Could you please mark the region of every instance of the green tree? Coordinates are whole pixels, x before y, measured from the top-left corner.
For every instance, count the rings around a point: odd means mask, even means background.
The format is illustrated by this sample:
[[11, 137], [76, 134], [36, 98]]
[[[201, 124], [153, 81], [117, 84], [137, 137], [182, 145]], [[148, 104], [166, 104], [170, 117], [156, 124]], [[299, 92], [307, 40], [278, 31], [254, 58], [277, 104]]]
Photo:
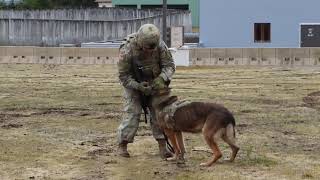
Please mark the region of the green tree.
[[24, 0], [22, 3], [17, 5], [18, 7], [21, 6], [21, 8], [30, 9], [47, 9], [51, 8], [50, 3], [48, 0]]
[[6, 4], [4, 2], [0, 1], [0, 9], [4, 9], [6, 6]]

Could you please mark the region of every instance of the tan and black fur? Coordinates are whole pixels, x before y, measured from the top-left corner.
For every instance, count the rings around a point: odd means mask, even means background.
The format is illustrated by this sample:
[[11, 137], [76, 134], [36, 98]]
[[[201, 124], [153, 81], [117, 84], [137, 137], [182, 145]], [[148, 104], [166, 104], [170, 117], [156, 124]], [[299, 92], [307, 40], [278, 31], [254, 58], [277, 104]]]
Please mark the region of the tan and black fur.
[[232, 114], [229, 110], [222, 106], [214, 103], [196, 102], [192, 102], [188, 104], [177, 109], [172, 118], [169, 117], [169, 115], [161, 111], [164, 107], [176, 100], [177, 98], [176, 96], [172, 96], [165, 101], [156, 106], [157, 120], [159, 126], [164, 132], [166, 134], [172, 145], [175, 153], [174, 160], [180, 160], [184, 161], [184, 157], [185, 149], [182, 134], [182, 132], [198, 133], [202, 132], [203, 135], [206, 142], [212, 151], [213, 153], [213, 157], [210, 161], [199, 164], [202, 166], [210, 166], [223, 156], [218, 146], [217, 141], [218, 139], [222, 139], [224, 141], [230, 146], [232, 150], [232, 154], [230, 159], [231, 163], [235, 158], [239, 149], [239, 148], [235, 143], [235, 120]]

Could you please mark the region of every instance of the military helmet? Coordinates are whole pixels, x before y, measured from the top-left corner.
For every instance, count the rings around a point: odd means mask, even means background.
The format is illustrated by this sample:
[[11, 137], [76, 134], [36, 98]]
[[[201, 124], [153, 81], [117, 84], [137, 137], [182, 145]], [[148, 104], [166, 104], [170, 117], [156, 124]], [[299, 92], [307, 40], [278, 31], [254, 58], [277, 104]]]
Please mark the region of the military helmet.
[[140, 47], [146, 47], [149, 49], [153, 49], [159, 45], [160, 39], [160, 32], [158, 28], [155, 25], [151, 24], [143, 24], [139, 29], [137, 35], [137, 42]]

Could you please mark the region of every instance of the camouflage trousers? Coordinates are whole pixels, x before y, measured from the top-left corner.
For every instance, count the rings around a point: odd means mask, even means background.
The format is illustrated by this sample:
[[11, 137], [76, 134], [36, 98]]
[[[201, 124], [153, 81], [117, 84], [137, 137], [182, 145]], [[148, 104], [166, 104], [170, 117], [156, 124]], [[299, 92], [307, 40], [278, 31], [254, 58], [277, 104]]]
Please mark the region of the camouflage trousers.
[[[119, 144], [123, 142], [123, 141], [127, 141], [128, 143], [132, 143], [133, 141], [139, 126], [139, 123], [142, 112], [142, 108], [140, 102], [139, 92], [135, 90], [124, 88], [124, 92], [125, 106], [124, 108], [125, 114], [123, 118], [121, 123], [118, 128], [118, 142]], [[156, 121], [155, 116], [155, 112], [152, 108], [150, 109], [151, 117], [150, 124], [153, 136], [156, 140], [165, 139], [163, 133], [160, 129], [155, 121]]]

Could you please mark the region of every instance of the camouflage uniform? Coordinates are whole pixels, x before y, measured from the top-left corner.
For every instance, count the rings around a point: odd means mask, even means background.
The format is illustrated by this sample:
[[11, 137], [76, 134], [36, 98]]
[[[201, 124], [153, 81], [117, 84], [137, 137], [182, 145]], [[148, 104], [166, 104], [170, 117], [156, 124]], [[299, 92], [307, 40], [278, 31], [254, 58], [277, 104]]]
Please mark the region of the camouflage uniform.
[[[126, 115], [123, 120], [118, 129], [118, 144], [125, 142], [129, 143], [133, 142], [133, 140], [138, 128], [142, 109], [140, 101], [139, 92], [136, 87], [138, 83], [135, 79], [133, 69], [133, 61], [138, 61], [143, 68], [142, 72], [144, 77], [150, 82], [156, 78], [160, 76], [166, 82], [170, 81], [175, 71], [175, 67], [172, 56], [170, 52], [164, 42], [160, 41], [150, 55], [145, 54], [141, 45], [141, 39], [139, 39], [139, 33], [129, 35], [126, 39], [126, 42], [120, 47], [118, 68], [120, 81], [124, 88], [125, 107], [125, 111]], [[162, 132], [154, 121], [155, 119], [154, 114], [154, 110], [151, 108], [152, 119], [150, 123], [154, 138], [158, 140], [164, 139], [164, 136]], [[142, 41], [146, 41], [145, 39]]]

